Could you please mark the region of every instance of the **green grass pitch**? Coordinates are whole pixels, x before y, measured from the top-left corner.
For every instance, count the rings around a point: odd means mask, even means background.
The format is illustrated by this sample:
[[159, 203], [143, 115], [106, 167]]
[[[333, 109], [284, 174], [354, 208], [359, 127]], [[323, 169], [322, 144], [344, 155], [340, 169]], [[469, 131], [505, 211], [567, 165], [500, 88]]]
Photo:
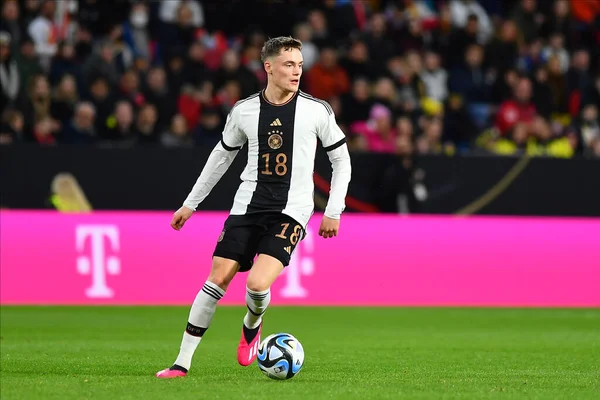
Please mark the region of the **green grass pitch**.
[[220, 307], [196, 354], [188, 378], [160, 381], [153, 376], [156, 371], [168, 366], [175, 359], [188, 311], [186, 307], [1, 307], [1, 355], [0, 396], [2, 400], [33, 399], [174, 399], [497, 399], [597, 399], [600, 392], [600, 309], [491, 309], [447, 308], [331, 308], [271, 307], [266, 315], [263, 336], [280, 331], [294, 334], [304, 345], [307, 357], [302, 371], [290, 381], [274, 381], [264, 376], [255, 364], [245, 368], [236, 363], [236, 351], [245, 307]]

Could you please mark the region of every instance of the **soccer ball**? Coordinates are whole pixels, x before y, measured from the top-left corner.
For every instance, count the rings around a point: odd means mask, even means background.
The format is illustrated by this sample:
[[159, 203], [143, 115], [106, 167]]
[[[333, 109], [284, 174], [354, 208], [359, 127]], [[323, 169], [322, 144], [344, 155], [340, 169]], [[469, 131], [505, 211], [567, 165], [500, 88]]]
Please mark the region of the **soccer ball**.
[[280, 380], [285, 380], [290, 379], [299, 373], [304, 363], [304, 349], [300, 342], [293, 336], [287, 333], [277, 333], [267, 337], [261, 342], [258, 350], [257, 361], [259, 368], [264, 374], [273, 379]]

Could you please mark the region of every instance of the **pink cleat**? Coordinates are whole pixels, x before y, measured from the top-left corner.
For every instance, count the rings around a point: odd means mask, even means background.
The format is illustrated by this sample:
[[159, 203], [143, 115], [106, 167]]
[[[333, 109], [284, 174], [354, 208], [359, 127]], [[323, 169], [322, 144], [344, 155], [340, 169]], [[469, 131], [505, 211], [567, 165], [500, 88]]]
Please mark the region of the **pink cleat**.
[[180, 377], [184, 377], [188, 374], [185, 372], [180, 370], [176, 370], [168, 368], [155, 373], [157, 378], [167, 379]]
[[260, 336], [262, 328], [262, 321], [256, 335], [249, 345], [247, 342], [242, 328], [242, 332], [241, 337], [238, 347], [237, 353], [238, 363], [243, 366], [248, 366], [252, 364], [257, 357], [258, 349], [260, 342]]

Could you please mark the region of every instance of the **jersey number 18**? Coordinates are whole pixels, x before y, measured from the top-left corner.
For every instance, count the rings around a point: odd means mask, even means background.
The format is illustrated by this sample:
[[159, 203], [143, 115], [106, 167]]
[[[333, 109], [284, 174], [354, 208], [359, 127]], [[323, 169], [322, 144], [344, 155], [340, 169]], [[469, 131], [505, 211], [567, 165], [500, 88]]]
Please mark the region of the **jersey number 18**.
[[[274, 170], [276, 175], [280, 176], [284, 176], [287, 172], [288, 168], [287, 167], [287, 155], [284, 153], [278, 153], [275, 157]], [[265, 163], [264, 170], [261, 170], [261, 174], [268, 175], [273, 175], [273, 171], [271, 170], [270, 159], [271, 153], [267, 153], [260, 156], [265, 159]]]

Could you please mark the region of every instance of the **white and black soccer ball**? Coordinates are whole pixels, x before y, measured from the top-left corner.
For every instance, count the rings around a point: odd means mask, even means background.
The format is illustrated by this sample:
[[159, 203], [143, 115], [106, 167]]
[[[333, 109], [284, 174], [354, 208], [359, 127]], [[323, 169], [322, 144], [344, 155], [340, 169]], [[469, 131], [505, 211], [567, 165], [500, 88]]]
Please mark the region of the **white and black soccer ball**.
[[299, 373], [304, 363], [304, 350], [302, 345], [293, 335], [286, 333], [277, 333], [267, 337], [261, 342], [258, 350], [257, 361], [259, 368], [264, 374], [273, 379], [282, 380], [290, 379]]

